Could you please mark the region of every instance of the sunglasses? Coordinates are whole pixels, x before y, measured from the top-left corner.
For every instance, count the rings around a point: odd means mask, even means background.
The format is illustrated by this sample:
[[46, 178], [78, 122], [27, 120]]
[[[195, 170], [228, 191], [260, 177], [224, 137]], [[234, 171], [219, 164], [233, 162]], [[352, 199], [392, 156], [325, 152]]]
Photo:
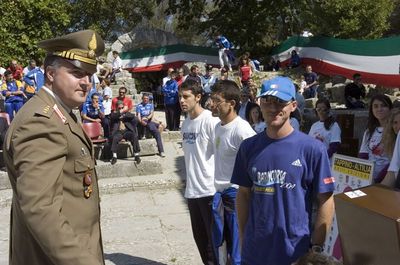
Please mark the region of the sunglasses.
[[274, 105], [278, 106], [282, 108], [288, 105], [292, 102], [292, 100], [288, 101], [285, 101], [279, 98], [272, 96], [264, 96], [260, 98], [260, 101], [265, 104], [270, 105]]

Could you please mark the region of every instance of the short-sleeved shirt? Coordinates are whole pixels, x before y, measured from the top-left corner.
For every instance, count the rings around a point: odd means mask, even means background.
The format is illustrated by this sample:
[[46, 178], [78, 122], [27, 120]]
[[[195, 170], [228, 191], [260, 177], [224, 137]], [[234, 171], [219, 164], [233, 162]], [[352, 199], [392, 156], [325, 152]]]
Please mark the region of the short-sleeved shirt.
[[311, 224], [312, 200], [318, 193], [334, 192], [334, 179], [331, 175], [329, 159], [325, 148], [322, 143], [301, 132], [295, 130], [289, 135], [280, 139], [270, 139], [266, 133], [261, 133], [248, 139], [244, 140], [237, 154], [231, 182], [245, 187], [252, 188], [249, 207], [248, 216], [242, 248], [242, 264], [261, 265], [289, 265], [309, 250], [311, 235]]
[[[128, 107], [128, 111], [131, 111], [133, 107], [133, 104], [132, 99], [128, 98], [129, 97], [125, 97], [121, 100], [123, 101], [123, 105]], [[117, 108], [117, 104], [120, 99], [117, 97], [116, 97], [112, 99], [112, 103], [111, 107], [112, 111], [116, 110]]]
[[[310, 73], [305, 73], [303, 74], [306, 82], [307, 84], [308, 85], [316, 81], [317, 81], [318, 77], [316, 73], [312, 72]], [[316, 88], [316, 85], [314, 85], [310, 88]]]
[[[89, 118], [96, 119], [100, 118], [98, 110], [94, 108], [91, 102], [83, 104], [82, 113], [83, 114], [89, 117]], [[104, 113], [104, 108], [102, 104], [102, 103], [99, 102], [99, 107], [101, 112]]]
[[382, 170], [384, 170], [386, 166], [390, 163], [390, 160], [384, 152], [384, 146], [382, 142], [383, 127], [377, 127], [370, 138], [368, 131], [369, 130], [365, 131], [359, 153], [364, 153], [368, 154], [368, 160], [374, 162], [374, 167], [373, 174], [374, 180], [377, 180]]
[[154, 112], [154, 107], [152, 103], [149, 103], [145, 104], [141, 103], [137, 105], [136, 110], [136, 112], [138, 115], [139, 113], [141, 118], [144, 118], [150, 115], [153, 110]]
[[329, 149], [329, 145], [332, 143], [340, 143], [341, 141], [341, 131], [339, 125], [335, 122], [334, 122], [329, 130], [326, 130], [325, 125], [324, 127], [324, 122], [318, 121], [311, 126], [310, 132], [309, 130], [309, 135], [323, 142], [327, 149]]

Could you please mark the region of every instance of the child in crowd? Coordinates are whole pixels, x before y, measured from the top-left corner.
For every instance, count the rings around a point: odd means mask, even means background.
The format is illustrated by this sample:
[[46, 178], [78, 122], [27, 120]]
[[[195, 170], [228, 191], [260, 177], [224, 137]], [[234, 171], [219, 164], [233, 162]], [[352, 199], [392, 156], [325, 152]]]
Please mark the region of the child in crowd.
[[385, 176], [390, 162], [389, 157], [385, 154], [384, 150], [384, 146], [382, 140], [383, 131], [387, 121], [390, 115], [390, 111], [392, 108], [392, 102], [388, 96], [381, 94], [377, 94], [371, 98], [369, 108], [369, 115], [368, 119], [367, 128], [364, 134], [361, 146], [359, 152], [359, 158], [367, 159], [374, 163], [373, 182], [376, 183], [380, 183]]
[[312, 125], [310, 130], [309, 135], [321, 141], [326, 146], [329, 158], [331, 158], [334, 153], [336, 153], [340, 146], [341, 140], [341, 130], [338, 124], [333, 117], [330, 112], [331, 108], [329, 100], [325, 99], [319, 99], [316, 103], [316, 108], [315, 110], [319, 120]]
[[266, 125], [262, 116], [261, 110], [259, 105], [255, 104], [250, 110], [249, 121], [250, 124], [256, 133], [259, 133], [264, 131], [266, 127]]

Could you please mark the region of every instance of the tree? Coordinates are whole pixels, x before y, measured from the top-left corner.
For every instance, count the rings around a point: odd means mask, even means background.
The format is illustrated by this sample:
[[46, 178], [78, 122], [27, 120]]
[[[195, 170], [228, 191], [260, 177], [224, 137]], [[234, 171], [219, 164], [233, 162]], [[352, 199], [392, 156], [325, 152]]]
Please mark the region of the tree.
[[120, 35], [131, 31], [137, 24], [141, 22], [143, 18], [150, 18], [154, 15], [153, 11], [156, 7], [156, 0], [70, 0], [72, 9], [71, 18], [71, 28], [74, 30], [92, 29], [97, 31], [105, 40], [115, 40]]
[[253, 55], [260, 56], [267, 53], [270, 47], [285, 40], [290, 36], [299, 34], [306, 29], [311, 30], [314, 35], [324, 35], [342, 38], [354, 38], [361, 39], [381, 37], [389, 27], [388, 20], [394, 8], [394, 2], [390, 0], [283, 0], [266, 1], [250, 0], [245, 1], [235, 0], [218, 0], [214, 1], [200, 0], [169, 0], [168, 14], [174, 14], [178, 22], [178, 30], [194, 30], [199, 34], [204, 34], [211, 38], [217, 31], [224, 35], [242, 50], [251, 51]]
[[0, 54], [0, 64], [7, 67], [11, 60], [15, 59], [24, 64], [28, 62], [31, 57], [38, 60], [42, 59], [44, 55], [43, 51], [38, 50], [37, 43], [40, 40], [46, 39], [65, 32], [70, 21], [68, 13], [69, 7], [67, 0], [43, 0], [39, 1], [31, 0], [21, 0], [17, 1], [0, 1], [0, 9], [3, 13], [0, 17], [0, 41], [1, 45]]
[[386, 31], [391, 27], [388, 21], [394, 9], [394, 0], [354, 0], [350, 1], [346, 0], [316, 0], [314, 4], [313, 13], [316, 14], [321, 14], [314, 16], [306, 22], [310, 26], [311, 30], [319, 34], [340, 38], [367, 39], [373, 39], [382, 37]]

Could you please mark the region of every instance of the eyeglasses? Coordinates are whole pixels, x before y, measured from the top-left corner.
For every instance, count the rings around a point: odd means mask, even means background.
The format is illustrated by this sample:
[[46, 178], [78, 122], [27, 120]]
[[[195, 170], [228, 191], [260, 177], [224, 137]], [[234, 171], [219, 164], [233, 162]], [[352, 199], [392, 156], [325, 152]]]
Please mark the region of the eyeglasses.
[[265, 104], [268, 105], [274, 105], [280, 107], [278, 108], [283, 108], [290, 104], [292, 101], [293, 100], [287, 101], [285, 101], [279, 98], [272, 96], [265, 96], [260, 98], [260, 102]]
[[223, 100], [219, 98], [215, 98], [211, 97], [211, 99], [212, 103], [218, 106], [219, 105], [227, 101], [225, 100]]

